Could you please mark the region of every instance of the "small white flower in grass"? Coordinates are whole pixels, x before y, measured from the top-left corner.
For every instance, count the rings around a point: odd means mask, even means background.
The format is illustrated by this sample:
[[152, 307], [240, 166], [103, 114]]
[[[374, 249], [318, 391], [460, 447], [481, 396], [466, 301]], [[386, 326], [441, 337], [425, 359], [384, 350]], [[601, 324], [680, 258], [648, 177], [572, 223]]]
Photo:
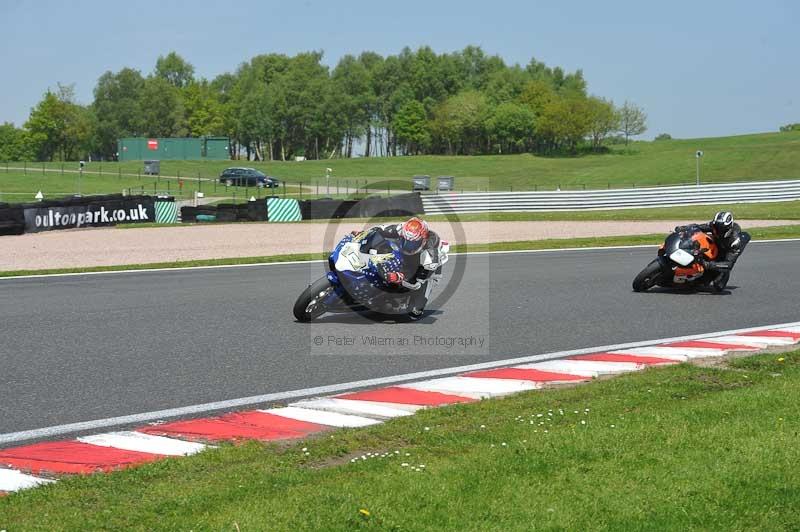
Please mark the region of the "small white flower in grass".
[[399, 452], [401, 451], [397, 450], [393, 452], [398, 455], [401, 453]]
[[501, 445], [505, 447], [506, 446], [507, 446], [506, 442], [502, 442]]
[[527, 440], [525, 439], [521, 441], [524, 443], [527, 443]]
[[579, 412], [580, 411], [576, 410], [575, 409], [574, 414], [578, 414]]
[[305, 456], [309, 456], [310, 454], [310, 452], [305, 452], [304, 454]]
[[550, 432], [547, 430], [542, 431], [545, 433], [546, 433]]
[[548, 412], [548, 416], [552, 417], [553, 415], [553, 413], [552, 412]]
[[613, 424], [609, 426], [612, 428], [615, 428], [615, 425]]
[[539, 413], [536, 417], [543, 417], [543, 414]]
[[534, 420], [530, 420], [529, 424], [532, 425], [534, 424]]
[[409, 465], [408, 463], [404, 462], [401, 465], [401, 467], [408, 467]]
[[486, 426], [482, 424], [481, 426], [480, 424], [480, 428], [482, 429], [485, 429], [486, 427]]
[[429, 431], [430, 429], [430, 427], [424, 427], [425, 432], [426, 431]]
[[586, 421], [585, 420], [581, 420], [581, 424], [584, 425], [586, 425]]
[[361, 458], [362, 460], [366, 460], [367, 457], [364, 455], [362, 455]]
[[409, 453], [405, 453], [406, 458], [407, 457], [412, 455]]
[[584, 408], [586, 409], [583, 411], [588, 412], [591, 410], [589, 408]]
[[496, 446], [493, 444], [491, 444], [490, 447], [493, 448]]
[[302, 452], [306, 452], [308, 449], [305, 447], [301, 449]]
[[424, 469], [426, 467], [425, 464], [421, 464], [417, 467], [422, 468]]

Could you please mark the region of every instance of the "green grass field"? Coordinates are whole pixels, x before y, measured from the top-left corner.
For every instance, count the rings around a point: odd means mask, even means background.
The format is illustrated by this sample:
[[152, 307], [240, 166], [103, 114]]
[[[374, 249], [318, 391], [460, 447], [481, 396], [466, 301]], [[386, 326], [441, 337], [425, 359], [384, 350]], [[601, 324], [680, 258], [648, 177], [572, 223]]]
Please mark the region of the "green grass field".
[[[713, 138], [632, 143], [629, 147], [614, 146], [608, 154], [587, 155], [572, 157], [542, 157], [530, 155], [457, 157], [436, 156], [346, 159], [296, 162], [198, 161], [162, 161], [162, 176], [180, 176], [186, 179], [184, 187], [195, 187], [188, 179], [212, 180], [227, 166], [252, 166], [295, 185], [302, 183], [308, 192], [326, 194], [325, 168], [333, 168], [330, 194], [334, 196], [337, 185], [342, 193], [346, 187], [363, 187], [365, 182], [371, 190], [410, 190], [412, 175], [454, 175], [458, 190], [554, 190], [559, 184], [562, 189], [627, 188], [632, 186], [689, 184], [695, 181], [695, 150], [702, 149], [705, 153], [702, 163], [702, 181], [715, 183], [753, 180], [800, 179], [800, 132], [784, 132]], [[0, 162], [0, 193], [71, 192], [76, 191], [76, 175], [61, 175], [62, 163], [44, 163], [44, 173], [42, 163], [28, 163], [27, 174], [20, 170], [6, 170], [6, 165]], [[88, 163], [83, 183], [84, 193], [119, 192], [122, 188], [139, 187], [152, 188], [154, 178], [136, 175], [142, 169], [142, 162], [107, 163]], [[65, 171], [77, 169], [77, 163], [65, 163]], [[23, 167], [22, 163], [8, 163], [7, 167]], [[203, 185], [205, 192], [213, 185], [207, 180]]]
[[[0, 530], [130, 530], [539, 530], [796, 530], [800, 525], [800, 447], [796, 444], [800, 425], [800, 351], [732, 360], [728, 366], [700, 367], [686, 364], [636, 373], [575, 387], [525, 393], [506, 398], [424, 411], [368, 429], [344, 430], [285, 444], [226, 445], [190, 458], [171, 459], [111, 474], [68, 479], [56, 484], [0, 498]], [[360, 459], [370, 453], [392, 456]]]

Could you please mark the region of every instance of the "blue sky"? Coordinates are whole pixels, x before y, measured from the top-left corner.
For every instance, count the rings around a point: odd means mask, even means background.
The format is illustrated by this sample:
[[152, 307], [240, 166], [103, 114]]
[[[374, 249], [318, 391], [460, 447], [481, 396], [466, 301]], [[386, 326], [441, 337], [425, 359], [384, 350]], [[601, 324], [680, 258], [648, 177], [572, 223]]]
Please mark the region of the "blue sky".
[[487, 53], [500, 55], [509, 63], [527, 63], [532, 56], [551, 65], [583, 70], [591, 92], [621, 104], [626, 98], [644, 108], [649, 117], [648, 139], [663, 132], [682, 138], [774, 131], [782, 124], [800, 121], [800, 46], [797, 41], [800, 24], [800, 3], [773, 1], [752, 2], [728, 1], [695, 2], [679, 0], [648, 6], [642, 1], [577, 2], [573, 1], [428, 1], [406, 0], [397, 3], [374, 1], [322, 2], [318, 0], [210, 2], [205, 1], [65, 2], [0, 0], [0, 122], [11, 121], [20, 126], [47, 87], [74, 83], [79, 102], [90, 103], [95, 82], [104, 71], [132, 67], [150, 73], [158, 56], [173, 49], [194, 64], [197, 75], [212, 78], [261, 53], [324, 50], [326, 63], [332, 65], [344, 54], [372, 50], [382, 54], [396, 53], [404, 46], [430, 45], [438, 52], [458, 50], [469, 44], [480, 45]]

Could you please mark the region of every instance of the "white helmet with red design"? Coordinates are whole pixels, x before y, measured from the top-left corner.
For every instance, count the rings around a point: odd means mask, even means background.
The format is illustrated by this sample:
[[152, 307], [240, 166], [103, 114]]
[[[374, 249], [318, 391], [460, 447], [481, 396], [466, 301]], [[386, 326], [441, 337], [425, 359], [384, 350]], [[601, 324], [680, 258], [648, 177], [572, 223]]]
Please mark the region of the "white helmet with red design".
[[400, 243], [401, 251], [407, 255], [413, 255], [419, 253], [424, 247], [428, 240], [429, 230], [427, 223], [417, 217], [413, 217], [399, 226], [398, 227], [398, 233], [400, 237]]

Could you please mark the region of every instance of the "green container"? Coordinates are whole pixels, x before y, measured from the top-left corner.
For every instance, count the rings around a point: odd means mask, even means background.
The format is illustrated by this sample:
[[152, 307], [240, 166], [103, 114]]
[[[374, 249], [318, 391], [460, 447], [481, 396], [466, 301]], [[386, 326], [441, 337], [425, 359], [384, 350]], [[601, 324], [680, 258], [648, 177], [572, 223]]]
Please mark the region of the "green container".
[[228, 151], [229, 139], [225, 137], [177, 138], [123, 138], [118, 140], [118, 161], [157, 160], [224, 160], [229, 159]]

